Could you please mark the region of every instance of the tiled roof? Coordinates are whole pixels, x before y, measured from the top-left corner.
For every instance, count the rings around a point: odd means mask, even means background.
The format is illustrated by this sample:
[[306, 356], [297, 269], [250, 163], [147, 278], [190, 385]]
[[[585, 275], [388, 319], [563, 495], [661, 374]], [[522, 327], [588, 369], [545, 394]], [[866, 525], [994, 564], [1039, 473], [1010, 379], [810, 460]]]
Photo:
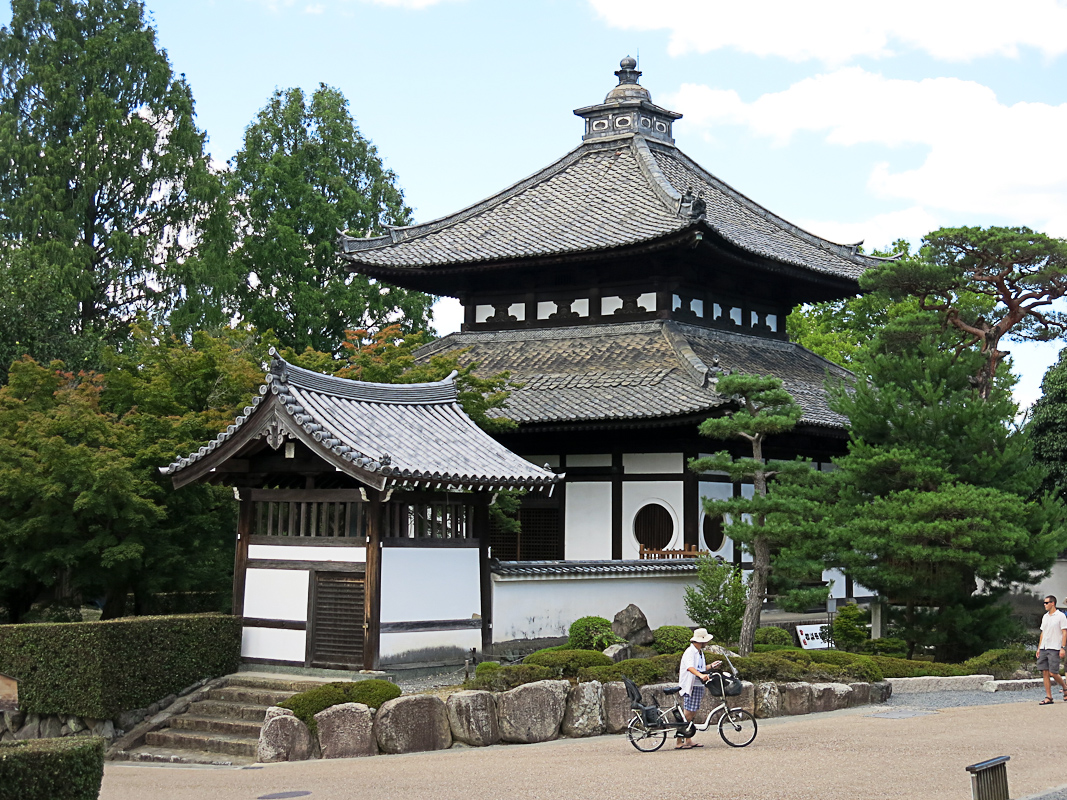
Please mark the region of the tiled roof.
[[206, 458], [223, 462], [252, 438], [266, 438], [276, 448], [287, 438], [300, 440], [342, 470], [362, 480], [375, 479], [379, 486], [481, 488], [510, 486], [531, 487], [551, 485], [562, 477], [533, 465], [499, 444], [470, 420], [459, 407], [454, 375], [440, 382], [419, 384], [374, 384], [338, 378], [306, 370], [287, 363], [272, 350], [272, 362], [259, 396], [227, 430], [196, 452], [160, 469], [164, 475], [174, 475]]
[[484, 331], [451, 334], [417, 351], [420, 360], [444, 351], [466, 348], [462, 362], [477, 361], [480, 374], [493, 374], [507, 370], [520, 387], [512, 389], [504, 415], [522, 424], [559, 424], [658, 419], [709, 412], [726, 402], [714, 389], [717, 370], [778, 377], [805, 411], [801, 424], [843, 428], [847, 420], [829, 409], [823, 387], [827, 373], [848, 379], [851, 373], [797, 345], [784, 341], [661, 320], [528, 330]]
[[[674, 146], [635, 135], [586, 142], [554, 164], [474, 206], [432, 222], [392, 230], [389, 236], [364, 239], [342, 236], [341, 252], [350, 263], [397, 276], [437, 267], [457, 268], [480, 263], [596, 251], [649, 242], [690, 229], [703, 229], [719, 234], [729, 243], [758, 256], [827, 275], [853, 279], [879, 260], [857, 254], [849, 246], [834, 244], [807, 233], [761, 208], [692, 162]], [[706, 215], [694, 218], [681, 200], [689, 187], [705, 196]]]
[[573, 576], [638, 575], [665, 574], [689, 574], [697, 571], [697, 559], [577, 561], [513, 561], [495, 562], [491, 564], [491, 572], [502, 577], [548, 577], [560, 575]]

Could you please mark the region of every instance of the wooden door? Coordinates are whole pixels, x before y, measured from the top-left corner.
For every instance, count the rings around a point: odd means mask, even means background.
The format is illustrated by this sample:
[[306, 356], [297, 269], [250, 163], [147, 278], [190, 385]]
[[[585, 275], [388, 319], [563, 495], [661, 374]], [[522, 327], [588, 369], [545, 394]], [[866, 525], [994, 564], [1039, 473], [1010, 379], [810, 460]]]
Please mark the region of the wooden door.
[[365, 583], [363, 573], [333, 572], [317, 572], [315, 577], [311, 624], [309, 639], [309, 662], [311, 667], [359, 670], [363, 668]]

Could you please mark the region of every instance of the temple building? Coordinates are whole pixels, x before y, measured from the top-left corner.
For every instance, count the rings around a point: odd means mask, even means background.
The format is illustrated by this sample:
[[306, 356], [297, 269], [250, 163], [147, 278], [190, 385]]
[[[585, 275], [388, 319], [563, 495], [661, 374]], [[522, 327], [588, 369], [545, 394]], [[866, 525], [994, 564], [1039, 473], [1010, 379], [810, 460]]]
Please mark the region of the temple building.
[[[846, 448], [845, 420], [828, 407], [824, 384], [827, 376], [848, 377], [847, 371], [788, 341], [784, 319], [796, 305], [855, 295], [861, 273], [882, 260], [814, 236], [759, 206], [686, 156], [675, 144], [674, 127], [681, 115], [653, 104], [632, 58], [625, 58], [603, 103], [574, 110], [585, 125], [581, 143], [560, 160], [473, 206], [431, 222], [390, 229], [386, 237], [341, 237], [340, 248], [350, 270], [410, 289], [458, 298], [465, 312], [462, 329], [423, 348], [420, 359], [459, 348], [482, 375], [509, 371], [515, 384], [505, 414], [520, 426], [495, 438], [530, 461], [567, 474], [552, 496], [530, 496], [523, 505], [519, 537], [495, 535], [491, 543], [494, 587], [525, 580], [532, 595], [553, 596], [538, 581], [567, 587], [564, 612], [548, 604], [505, 632], [498, 621], [494, 637], [560, 634], [559, 621], [585, 612], [609, 616], [622, 606], [594, 588], [669, 562], [677, 574], [692, 571], [694, 550], [707, 550], [742, 566], [746, 557], [731, 541], [719, 515], [705, 515], [700, 499], [748, 495], [753, 487], [686, 470], [688, 459], [725, 448], [746, 455], [739, 445], [705, 439], [697, 433], [698, 423], [730, 406], [716, 391], [717, 376], [726, 371], [778, 377], [805, 411], [796, 431], [770, 440], [764, 450], [769, 458], [807, 457], [823, 468]], [[854, 596], [854, 587], [838, 577], [832, 591], [836, 597]], [[679, 622], [657, 607], [653, 624]]]

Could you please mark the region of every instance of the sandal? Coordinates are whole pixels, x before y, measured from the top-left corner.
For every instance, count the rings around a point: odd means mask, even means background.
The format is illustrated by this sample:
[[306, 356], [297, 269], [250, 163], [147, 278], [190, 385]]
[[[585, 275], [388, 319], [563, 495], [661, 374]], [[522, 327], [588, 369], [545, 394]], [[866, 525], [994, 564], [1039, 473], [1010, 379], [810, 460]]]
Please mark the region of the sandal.
[[691, 749], [698, 745], [686, 745], [682, 744], [684, 745], [677, 746], [673, 749], [678, 750], [686, 750]]
[[702, 748], [705, 746], [701, 743], [693, 743], [690, 748]]
[[1050, 705], [1054, 702], [1052, 698], [1050, 697], [1046, 697], [1041, 702], [1040, 700], [1039, 705]]

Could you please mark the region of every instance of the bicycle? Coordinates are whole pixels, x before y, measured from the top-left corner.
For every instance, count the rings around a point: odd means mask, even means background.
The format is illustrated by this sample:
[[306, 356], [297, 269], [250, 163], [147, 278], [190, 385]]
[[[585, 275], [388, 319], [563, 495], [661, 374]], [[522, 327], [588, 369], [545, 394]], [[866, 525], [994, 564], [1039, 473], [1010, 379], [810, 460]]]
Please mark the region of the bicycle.
[[[745, 747], [755, 739], [757, 732], [757, 724], [754, 716], [745, 709], [728, 707], [726, 698], [740, 695], [742, 686], [732, 662], [724, 655], [730, 666], [731, 674], [713, 673], [704, 685], [712, 695], [723, 698], [721, 702], [709, 712], [703, 723], [686, 720], [683, 708], [676, 698], [674, 707], [663, 708], [653, 705], [645, 705], [639, 689], [628, 677], [624, 680], [634, 714], [627, 727], [627, 735], [630, 742], [637, 750], [644, 752], [655, 752], [663, 746], [669, 732], [673, 731], [689, 738], [698, 731], [706, 731], [711, 727], [713, 718], [718, 712], [723, 712], [717, 723], [719, 735], [726, 744], [733, 747]], [[675, 686], [663, 691], [668, 695], [677, 695], [682, 687]]]

